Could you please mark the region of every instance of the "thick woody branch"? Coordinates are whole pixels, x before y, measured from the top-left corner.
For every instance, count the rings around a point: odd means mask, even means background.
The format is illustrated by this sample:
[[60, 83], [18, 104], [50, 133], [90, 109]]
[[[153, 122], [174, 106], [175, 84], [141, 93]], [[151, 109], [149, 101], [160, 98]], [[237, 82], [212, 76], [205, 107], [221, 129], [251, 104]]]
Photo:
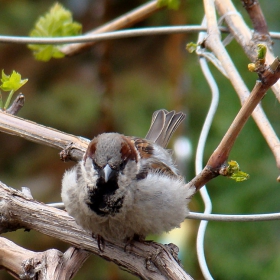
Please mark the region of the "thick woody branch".
[[25, 249], [6, 239], [7, 238], [0, 237], [0, 267], [5, 269], [17, 279], [27, 279], [50, 280], [56, 280], [54, 279], [65, 280], [72, 279], [78, 270], [91, 253], [71, 247], [64, 254], [57, 250], [51, 249], [44, 252], [35, 252]]
[[[129, 27], [138, 22], [146, 18], [155, 12], [161, 9], [161, 8], [156, 1], [151, 1], [146, 3], [139, 7], [125, 14], [106, 24], [99, 27], [90, 32], [89, 32], [84, 35], [91, 35], [108, 32], [117, 30]], [[64, 54], [69, 56], [74, 55], [90, 47], [96, 43], [91, 41], [90, 43], [86, 43], [72, 44], [65, 46], [60, 49]]]
[[37, 124], [37, 123], [30, 121], [8, 114], [4, 112], [0, 112], [0, 131], [6, 133], [17, 136], [19, 136], [27, 140], [46, 145], [54, 148], [66, 151], [66, 154], [62, 155], [62, 159], [71, 159], [76, 161], [81, 159], [82, 155], [85, 151], [89, 143], [87, 139], [68, 134], [52, 128]]
[[37, 231], [61, 240], [70, 244], [75, 247], [83, 249], [98, 255], [105, 259], [113, 262], [134, 274], [144, 279], [192, 279], [182, 268], [178, 263], [174, 257], [175, 251], [167, 246], [161, 245], [153, 242], [145, 243], [136, 242], [126, 247], [126, 252], [124, 249], [125, 244], [117, 245], [110, 243], [106, 241], [104, 251], [101, 252], [98, 248], [97, 241], [93, 239], [91, 233], [87, 233], [74, 222], [76, 221], [64, 211], [50, 207], [42, 203], [37, 202], [32, 199], [25, 197], [21, 192], [8, 187], [0, 182], [0, 206], [1, 220], [6, 224], [2, 227], [2, 221], [0, 232], [4, 232], [7, 228], [20, 228], [33, 229]]

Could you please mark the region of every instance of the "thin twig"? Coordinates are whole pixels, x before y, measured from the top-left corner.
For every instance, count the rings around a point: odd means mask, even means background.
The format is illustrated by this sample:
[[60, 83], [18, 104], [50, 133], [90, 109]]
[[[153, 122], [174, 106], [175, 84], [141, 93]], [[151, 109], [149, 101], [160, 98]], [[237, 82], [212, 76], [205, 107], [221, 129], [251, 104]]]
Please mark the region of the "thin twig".
[[[245, 53], [253, 63], [256, 57], [256, 48], [257, 42], [252, 42], [252, 33], [247, 25], [236, 9], [231, 0], [215, 0], [215, 4], [218, 11], [220, 15], [224, 17], [229, 29], [231, 33], [243, 49]], [[280, 81], [278, 81], [272, 88], [275, 95], [280, 103]], [[268, 63], [272, 63], [275, 58], [274, 54], [268, 48], [266, 59]], [[271, 149], [276, 146], [280, 145], [275, 142], [270, 144], [269, 141], [270, 135], [266, 139]], [[280, 163], [277, 162], [278, 169], [280, 167]]]
[[[269, 88], [276, 80], [272, 79], [268, 84], [260, 81], [257, 81], [255, 86], [252, 91], [249, 97], [245, 102], [238, 113], [219, 145], [209, 159], [207, 165], [214, 169], [219, 169], [228, 159], [229, 154], [239, 134], [247, 121], [256, 107], [262, 99]], [[274, 78], [279, 79], [279, 72], [278, 75], [273, 75], [273, 79]]]
[[16, 98], [11, 105], [6, 111], [8, 113], [12, 115], [17, 115], [17, 114], [24, 105], [25, 99], [24, 95], [21, 92]]
[[269, 48], [271, 48], [272, 42], [269, 32], [267, 24], [258, 0], [241, 0], [241, 1], [249, 16], [252, 22], [254, 30], [254, 32], [252, 40], [257, 44], [260, 42], [265, 42]]
[[[217, 148], [211, 156], [202, 172], [189, 182], [187, 186], [195, 186], [197, 190], [198, 190], [210, 180], [219, 175], [221, 169], [228, 159], [229, 154], [238, 135], [246, 122], [266, 92], [280, 77], [279, 59], [276, 59], [271, 66], [266, 68], [263, 72], [258, 73], [261, 81], [258, 81], [249, 97], [245, 102], [236, 117], [226, 134]], [[234, 80], [237, 93], [240, 89], [242, 85], [243, 91], [248, 91], [238, 73], [235, 69], [231, 60], [220, 41], [220, 34], [217, 25], [213, 1], [209, 0], [204, 0], [205, 10], [209, 30], [208, 33], [209, 35], [206, 40], [205, 44], [213, 50], [221, 62], [232, 82], [232, 84]], [[229, 72], [229, 70], [234, 71], [234, 73]], [[280, 155], [278, 152], [278, 160]]]
[[[128, 27], [146, 18], [155, 12], [162, 8], [158, 5], [158, 1], [154, 0], [144, 4], [141, 6], [131, 11], [100, 27], [86, 34], [88, 35], [95, 34], [112, 31]], [[82, 51], [87, 48], [91, 47], [95, 43], [84, 43], [82, 44], [78, 44], [68, 45], [60, 49], [66, 55], [70, 56], [78, 53]]]
[[[207, 164], [204, 168], [201, 173], [191, 180], [187, 185], [188, 187], [195, 186], [197, 190], [198, 190], [208, 182], [212, 179], [220, 175], [220, 171], [223, 167], [227, 159], [233, 145], [238, 135], [245, 123], [242, 118], [242, 115], [245, 119], [251, 115], [245, 111], [254, 109], [250, 104], [246, 104], [247, 109], [242, 109], [242, 107], [230, 128], [222, 140], [218, 147], [214, 152], [210, 158]], [[255, 97], [253, 97], [253, 103], [255, 104], [259, 97], [264, 95], [267, 89], [267, 88], [262, 86], [262, 85], [259, 81], [253, 90]]]

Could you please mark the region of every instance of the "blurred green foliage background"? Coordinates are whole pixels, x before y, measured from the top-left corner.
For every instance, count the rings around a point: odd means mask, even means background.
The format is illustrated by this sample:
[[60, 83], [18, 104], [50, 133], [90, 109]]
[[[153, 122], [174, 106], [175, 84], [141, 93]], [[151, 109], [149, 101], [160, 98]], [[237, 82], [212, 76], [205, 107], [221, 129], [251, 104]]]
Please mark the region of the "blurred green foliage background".
[[[45, 63], [35, 61], [30, 51], [25, 45], [7, 44], [0, 44], [0, 67], [9, 75], [14, 69], [30, 81], [21, 89], [26, 98], [26, 103], [18, 116], [73, 134], [91, 138], [104, 131], [115, 131], [129, 135], [144, 136], [148, 129], [153, 111], [161, 108], [183, 110], [188, 116], [177, 135], [182, 134], [190, 139], [193, 149], [192, 156], [187, 167], [184, 171], [189, 181], [194, 175], [194, 157], [199, 135], [210, 101], [210, 92], [199, 67], [198, 58], [184, 51], [186, 43], [197, 40], [197, 34], [150, 36], [115, 40], [98, 43], [88, 51], [73, 57], [55, 60]], [[207, 230], [205, 243], [207, 260], [214, 279], [279, 279], [280, 271], [280, 240], [279, 236], [280, 226], [279, 220], [270, 222], [240, 223], [210, 222]], [[252, 119], [250, 119], [238, 139], [231, 153], [230, 158], [238, 161], [244, 171], [250, 174], [250, 180], [238, 184], [226, 178], [217, 178], [209, 183], [208, 190], [212, 199], [214, 213], [243, 214], [280, 212], [280, 189], [276, 179], [279, 174], [272, 154]], [[23, 186], [29, 187], [35, 199], [47, 203], [60, 201], [60, 182], [64, 171], [74, 164], [59, 161], [59, 151], [24, 140], [20, 138], [0, 133], [0, 180], [10, 186], [19, 189]], [[46, 12], [54, 2], [47, 0], [43, 1], [21, 0], [0, 0], [0, 34], [24, 36], [28, 35], [38, 17]], [[83, 24], [84, 33], [140, 5], [144, 1], [104, 0], [95, 1], [83, 0], [66, 0], [61, 2], [64, 6], [72, 11], [75, 20]], [[220, 89], [220, 104], [207, 143], [205, 157], [205, 162], [220, 141], [240, 107], [240, 103], [229, 81], [218, 72], [214, 67], [210, 66]], [[204, 13], [202, 1], [185, 0], [177, 11], [162, 10], [134, 26], [138, 27], [195, 24], [200, 24]], [[195, 244], [198, 222], [186, 220], [181, 230], [172, 235], [172, 242], [179, 245], [184, 268], [195, 279], [203, 279], [197, 262]], [[91, 256], [74, 279], [135, 279], [135, 277], [119, 269], [116, 265], [107, 262], [96, 256]], [[18, 231], [2, 235], [27, 249], [38, 251], [54, 248], [64, 251], [69, 246], [52, 238], [33, 231], [29, 232]], [[247, 71], [248, 60], [239, 45], [233, 41], [227, 48], [249, 89], [254, 86], [257, 76]], [[280, 2], [276, 0], [267, 1], [259, 0], [271, 31], [279, 31], [279, 22]], [[279, 116], [279, 104], [270, 91], [261, 103], [278, 135], [280, 131]], [[203, 212], [203, 205], [198, 193], [193, 199], [190, 206], [192, 211]], [[250, 27], [248, 18], [239, 1], [234, 2]], [[1, 269], [0, 280], [14, 279]], [[280, 53], [279, 42], [275, 41], [274, 48], [276, 55]]]

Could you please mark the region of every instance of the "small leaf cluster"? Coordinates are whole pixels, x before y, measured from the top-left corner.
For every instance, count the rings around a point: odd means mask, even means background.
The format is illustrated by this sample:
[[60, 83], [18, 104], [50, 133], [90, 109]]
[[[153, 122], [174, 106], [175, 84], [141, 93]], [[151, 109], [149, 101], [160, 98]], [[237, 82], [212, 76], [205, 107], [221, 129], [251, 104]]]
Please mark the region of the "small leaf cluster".
[[198, 46], [198, 44], [191, 42], [186, 45], [186, 49], [189, 53], [193, 53], [195, 50], [196, 52], [196, 50]]
[[267, 46], [264, 44], [258, 44], [257, 47], [257, 58], [255, 62], [256, 63], [249, 63], [248, 66], [248, 70], [251, 72], [256, 72], [260, 70], [260, 68], [264, 66], [266, 60]]
[[5, 103], [4, 108], [3, 106], [2, 95], [0, 92], [0, 106], [1, 110], [6, 110], [9, 106], [11, 99], [14, 93], [25, 84], [28, 80], [29, 79], [21, 79], [21, 75], [18, 72], [14, 71], [13, 71], [11, 75], [6, 75], [4, 72], [4, 70], [2, 70], [1, 82], [0, 87], [3, 91], [9, 92], [9, 94]]
[[[74, 22], [72, 16], [71, 12], [67, 10], [60, 4], [56, 3], [45, 15], [40, 17], [36, 23], [34, 29], [30, 33], [30, 37], [56, 37], [75, 36], [80, 34], [82, 29], [81, 23]], [[49, 45], [31, 44], [27, 46], [32, 50], [34, 55], [37, 60], [43, 61], [47, 61], [52, 58], [61, 58], [65, 56], [59, 49], [60, 45]]]

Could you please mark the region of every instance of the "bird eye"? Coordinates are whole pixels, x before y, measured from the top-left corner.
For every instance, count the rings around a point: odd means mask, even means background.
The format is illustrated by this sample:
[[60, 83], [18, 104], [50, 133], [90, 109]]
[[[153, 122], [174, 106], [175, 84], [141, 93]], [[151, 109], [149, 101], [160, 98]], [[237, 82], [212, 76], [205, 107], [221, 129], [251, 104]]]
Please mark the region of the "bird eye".
[[101, 169], [97, 164], [94, 159], [93, 161], [92, 159], [92, 162], [94, 169], [99, 170]]
[[125, 161], [124, 161], [120, 164], [120, 168], [119, 166], [120, 170], [123, 170], [125, 167], [127, 162]]

